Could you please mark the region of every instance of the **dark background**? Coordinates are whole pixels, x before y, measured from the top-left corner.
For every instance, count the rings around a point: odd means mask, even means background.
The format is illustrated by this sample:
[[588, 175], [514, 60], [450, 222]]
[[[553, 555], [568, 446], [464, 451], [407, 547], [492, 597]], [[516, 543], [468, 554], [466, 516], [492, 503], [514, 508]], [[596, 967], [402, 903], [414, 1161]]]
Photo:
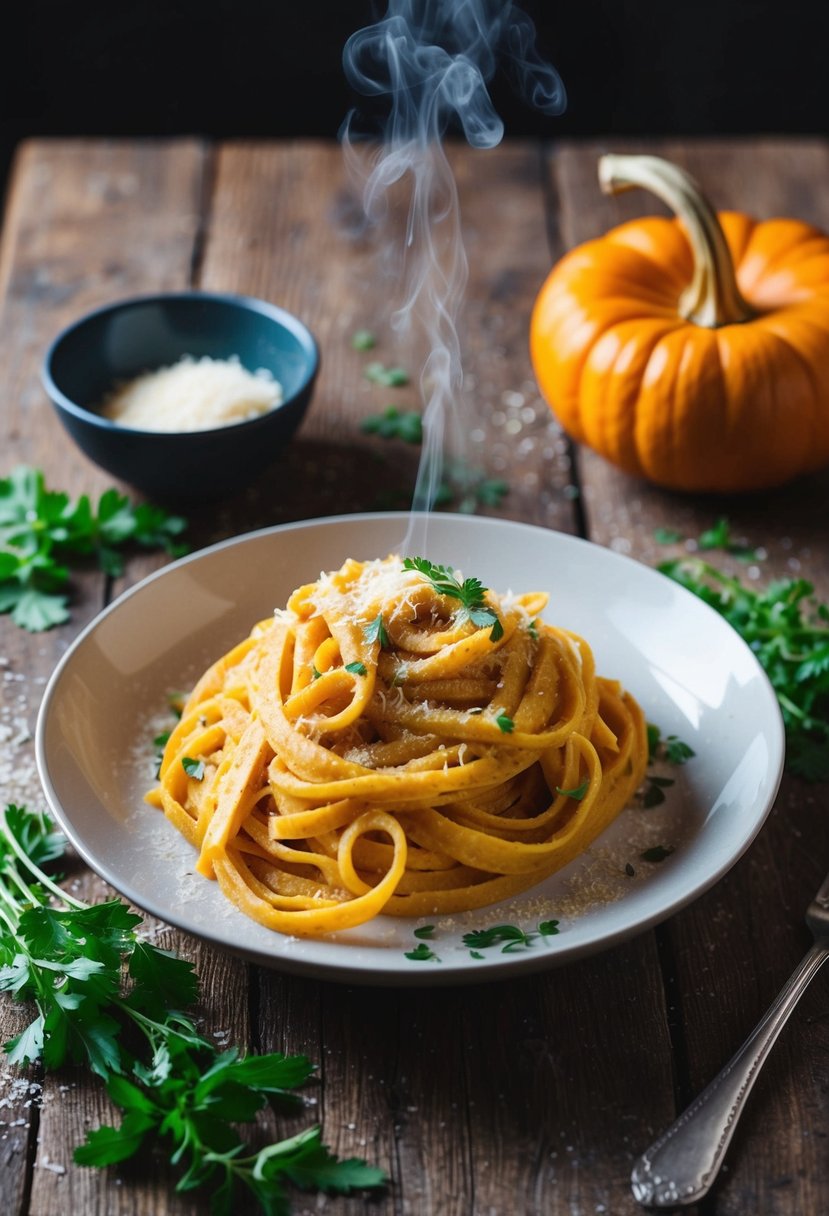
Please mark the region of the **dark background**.
[[[18, 0], [12, 7], [8, 4], [0, 57], [0, 150], [5, 160], [19, 138], [34, 134], [200, 134], [222, 136], [334, 136], [352, 100], [340, 64], [345, 38], [386, 8], [366, 0]], [[570, 96], [566, 114], [546, 119], [517, 101], [504, 81], [495, 81], [491, 92], [510, 136], [532, 135], [821, 133], [829, 126], [829, 6], [824, 1], [702, 0], [528, 0], [522, 5], [538, 25], [540, 49], [560, 71]]]

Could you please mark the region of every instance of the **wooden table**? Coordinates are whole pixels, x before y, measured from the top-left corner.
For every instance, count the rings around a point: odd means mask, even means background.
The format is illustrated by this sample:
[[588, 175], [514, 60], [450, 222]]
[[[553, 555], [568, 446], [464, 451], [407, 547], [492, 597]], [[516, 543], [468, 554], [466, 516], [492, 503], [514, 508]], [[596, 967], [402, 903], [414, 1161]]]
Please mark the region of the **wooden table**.
[[[322, 1066], [315, 1109], [332, 1149], [385, 1166], [394, 1182], [379, 1199], [297, 1197], [296, 1212], [567, 1216], [637, 1212], [627, 1186], [632, 1161], [717, 1070], [760, 1016], [808, 944], [802, 914], [829, 860], [828, 791], [786, 777], [770, 820], [749, 852], [713, 890], [667, 923], [615, 949], [548, 974], [488, 987], [404, 991], [351, 988], [282, 975], [221, 956], [181, 933], [163, 930], [159, 939], [194, 961], [202, 978], [204, 1027], [250, 1049], [304, 1052]], [[2, 475], [18, 462], [41, 466], [53, 487], [96, 494], [110, 482], [68, 443], [46, 402], [37, 374], [46, 345], [61, 326], [92, 307], [129, 294], [197, 286], [269, 297], [305, 318], [321, 342], [324, 369], [306, 425], [287, 456], [244, 497], [191, 515], [192, 545], [286, 520], [389, 505], [414, 476], [416, 450], [361, 434], [359, 419], [387, 405], [387, 395], [365, 380], [349, 335], [363, 326], [387, 336], [388, 296], [355, 226], [338, 148], [324, 144], [208, 143], [188, 138], [171, 142], [30, 142], [17, 155], [2, 238], [0, 388], [4, 425]], [[655, 205], [641, 195], [603, 199], [594, 180], [598, 146], [512, 145], [487, 153], [453, 149], [469, 258], [467, 370], [480, 388], [483, 467], [512, 486], [497, 514], [581, 535], [652, 564], [661, 556], [653, 528], [666, 525], [692, 536], [726, 512], [737, 534], [768, 549], [761, 577], [801, 572], [829, 599], [828, 475], [815, 476], [777, 493], [730, 501], [671, 495], [632, 481], [586, 451], [571, 451], [537, 395], [527, 354], [528, 315], [550, 262], [575, 243]], [[829, 973], [815, 982], [757, 1084], [719, 1185], [698, 1213], [810, 1216], [829, 1210]], [[27, 1076], [4, 1070], [0, 1136], [2, 1210], [41, 1216], [202, 1213], [204, 1201], [175, 1197], [163, 1160], [105, 1172], [74, 1167], [71, 1148], [110, 1113], [99, 1083], [80, 1072]], [[691, 168], [719, 206], [741, 206], [762, 216], [791, 213], [829, 228], [829, 145], [817, 140], [649, 144]], [[40, 802], [29, 739], [43, 683], [68, 642], [106, 603], [161, 562], [137, 555], [114, 584], [90, 570], [74, 580], [73, 621], [47, 634], [29, 636], [1, 617], [4, 801]], [[76, 863], [70, 875], [87, 899], [104, 897], [105, 885]], [[4, 999], [0, 1011], [4, 1039], [20, 1025], [19, 1012]]]

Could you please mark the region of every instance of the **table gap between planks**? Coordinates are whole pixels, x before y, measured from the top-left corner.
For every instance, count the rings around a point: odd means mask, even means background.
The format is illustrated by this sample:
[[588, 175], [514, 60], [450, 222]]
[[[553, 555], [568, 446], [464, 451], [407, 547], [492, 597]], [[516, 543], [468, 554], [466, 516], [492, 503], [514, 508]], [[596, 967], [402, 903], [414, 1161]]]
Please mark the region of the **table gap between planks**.
[[[299, 1121], [262, 1117], [262, 1141], [320, 1119], [326, 1140], [339, 1155], [359, 1155], [389, 1170], [393, 1184], [378, 1198], [296, 1196], [294, 1211], [391, 1216], [634, 1213], [627, 1180], [633, 1159], [722, 1064], [762, 1013], [808, 943], [801, 916], [829, 858], [826, 792], [787, 777], [767, 826], [747, 854], [711, 892], [658, 929], [581, 963], [513, 983], [456, 989], [353, 988], [281, 975], [220, 955], [184, 934], [151, 923], [158, 940], [193, 960], [202, 979], [204, 1031], [244, 1048], [305, 1053], [321, 1066], [313, 1104]], [[38, 140], [19, 148], [9, 190], [0, 253], [3, 469], [25, 462], [43, 468], [51, 487], [96, 494], [111, 482], [65, 441], [37, 379], [43, 351], [59, 328], [91, 307], [131, 294], [196, 287], [264, 296], [299, 314], [317, 334], [324, 355], [319, 385], [302, 434], [266, 475], [236, 500], [190, 513], [192, 547], [261, 526], [333, 513], [401, 506], [400, 488], [414, 484], [417, 450], [362, 434], [359, 421], [389, 404], [417, 405], [414, 390], [382, 391], [362, 375], [368, 357], [413, 364], [394, 341], [388, 323], [390, 292], [362, 230], [337, 147], [324, 143]], [[829, 228], [829, 154], [823, 141], [661, 141], [647, 143], [507, 144], [488, 154], [452, 146], [470, 270], [463, 322], [466, 373], [478, 410], [471, 460], [511, 488], [495, 514], [586, 536], [653, 565], [663, 554], [652, 538], [656, 526], [672, 526], [692, 537], [726, 512], [736, 532], [768, 550], [762, 578], [802, 570], [829, 599], [826, 474], [766, 496], [716, 500], [673, 495], [628, 479], [586, 451], [573, 452], [537, 395], [527, 354], [528, 313], [548, 268], [568, 247], [660, 204], [637, 193], [607, 200], [596, 188], [596, 156], [608, 149], [663, 152], [696, 172], [718, 206], [796, 215]], [[71, 1153], [87, 1129], [114, 1117], [98, 1082], [75, 1069], [48, 1077], [3, 1070], [0, 1194], [4, 1211], [35, 1216], [182, 1216], [206, 1210], [203, 1197], [178, 1197], [163, 1158], [102, 1172], [74, 1167]], [[829, 1158], [825, 1133], [829, 1086], [828, 976], [818, 978], [766, 1068], [734, 1143], [721, 1185], [695, 1210], [699, 1216], [809, 1216], [829, 1209]], [[33, 722], [43, 683], [71, 639], [109, 600], [162, 563], [154, 556], [135, 556], [115, 584], [89, 569], [75, 578], [71, 623], [46, 635], [28, 636], [0, 618], [3, 723]], [[39, 801], [29, 740], [7, 738], [4, 801]], [[105, 898], [105, 885], [76, 862], [68, 876], [85, 898]], [[352, 351], [349, 338], [358, 327], [374, 330], [381, 341], [371, 357]], [[23, 1015], [6, 1001], [0, 1009], [3, 1039], [20, 1029]]]

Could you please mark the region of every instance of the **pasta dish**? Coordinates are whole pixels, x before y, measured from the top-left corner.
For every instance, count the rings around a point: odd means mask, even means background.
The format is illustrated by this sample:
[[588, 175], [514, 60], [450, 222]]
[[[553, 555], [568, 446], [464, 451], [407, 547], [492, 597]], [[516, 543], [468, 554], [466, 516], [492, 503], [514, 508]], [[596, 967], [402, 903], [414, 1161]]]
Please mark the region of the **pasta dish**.
[[499, 595], [445, 566], [395, 556], [368, 562], [351, 561], [294, 592], [287, 603], [203, 673], [165, 746], [157, 787], [147, 794], [198, 851], [197, 869], [247, 915], [284, 935], [315, 936], [359, 925], [380, 913], [416, 917], [477, 909], [525, 890], [574, 859], [613, 821], [643, 780], [647, 758], [646, 726], [640, 707], [616, 681], [596, 675], [591, 649], [583, 638], [540, 620], [548, 597], [541, 593]]

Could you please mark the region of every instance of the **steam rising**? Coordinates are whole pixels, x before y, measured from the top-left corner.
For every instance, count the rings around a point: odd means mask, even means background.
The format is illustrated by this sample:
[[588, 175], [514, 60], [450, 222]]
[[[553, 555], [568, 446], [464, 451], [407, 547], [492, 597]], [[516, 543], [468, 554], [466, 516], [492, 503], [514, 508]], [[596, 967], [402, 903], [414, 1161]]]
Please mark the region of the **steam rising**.
[[456, 185], [441, 139], [451, 125], [459, 127], [470, 146], [491, 149], [501, 141], [504, 125], [494, 109], [486, 87], [500, 64], [516, 89], [533, 105], [550, 114], [559, 114], [565, 107], [564, 89], [558, 74], [537, 55], [533, 22], [509, 0], [391, 0], [384, 19], [351, 35], [344, 49], [344, 68], [350, 84], [365, 97], [383, 99], [385, 112], [379, 127], [380, 144], [359, 144], [355, 138], [360, 115], [352, 112], [343, 127], [343, 143], [349, 166], [363, 187], [363, 205], [368, 222], [379, 225], [386, 219], [399, 189], [408, 188], [408, 216], [405, 235], [396, 248], [386, 249], [392, 275], [402, 286], [402, 300], [390, 318], [397, 334], [424, 337], [428, 353], [420, 377], [424, 407], [424, 443], [413, 503], [415, 511], [428, 511], [434, 502], [446, 452], [457, 460], [463, 454], [466, 427], [461, 416], [463, 375], [457, 319], [467, 279], [467, 262], [462, 239]]

